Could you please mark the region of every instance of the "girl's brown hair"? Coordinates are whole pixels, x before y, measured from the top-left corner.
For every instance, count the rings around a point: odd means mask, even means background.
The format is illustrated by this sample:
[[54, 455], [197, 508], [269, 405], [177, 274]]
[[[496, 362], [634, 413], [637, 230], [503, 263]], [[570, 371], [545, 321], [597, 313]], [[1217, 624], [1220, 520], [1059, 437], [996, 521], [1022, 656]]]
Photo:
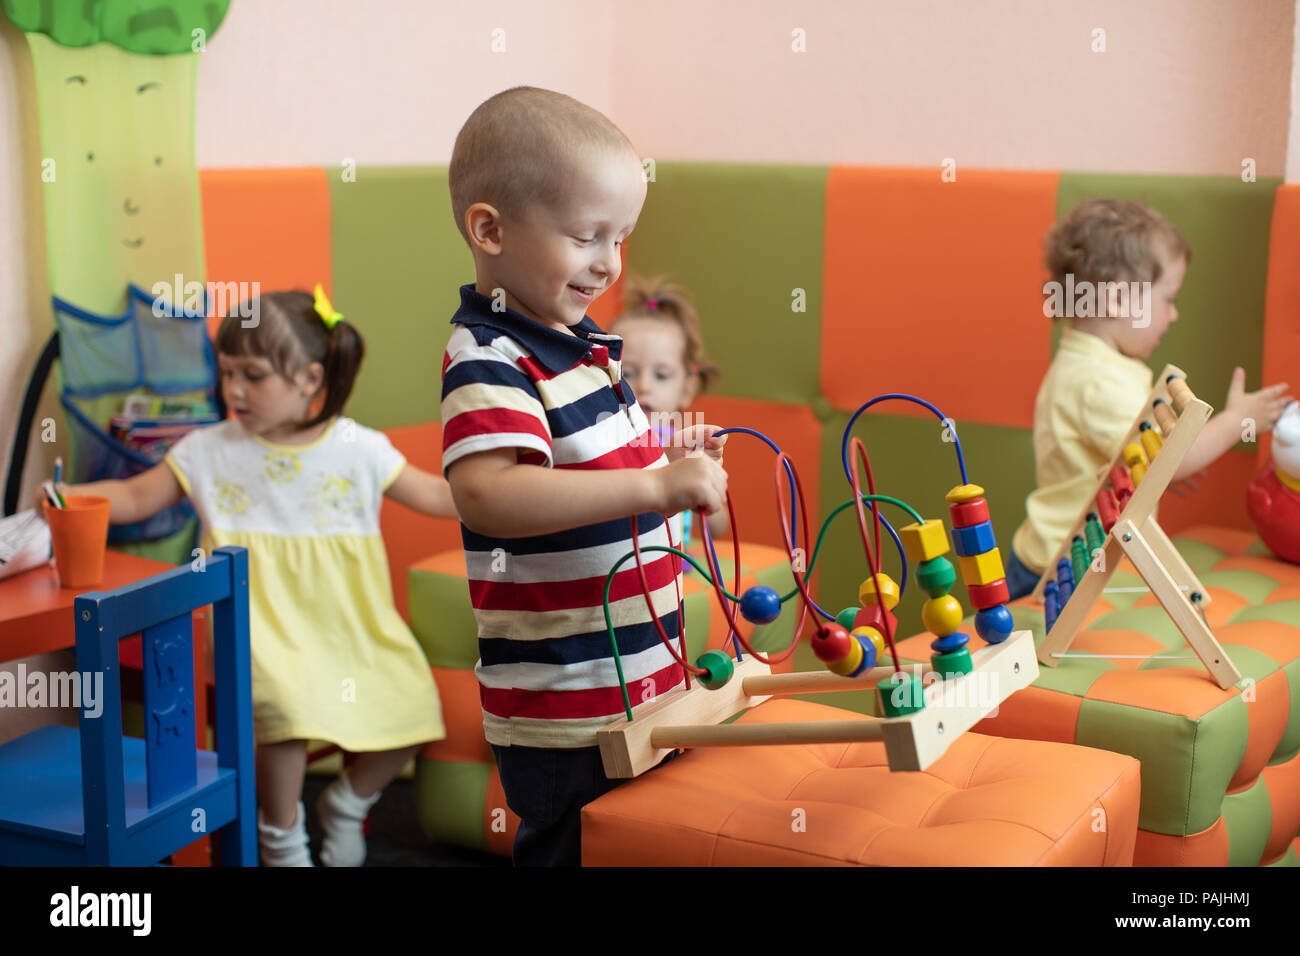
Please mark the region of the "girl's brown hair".
[[715, 385], [720, 378], [718, 367], [706, 358], [699, 317], [690, 295], [682, 286], [669, 282], [662, 276], [649, 278], [628, 276], [624, 284], [624, 312], [614, 324], [624, 319], [647, 318], [676, 323], [683, 331], [686, 343], [686, 353], [684, 357], [688, 371], [696, 376], [698, 381], [697, 395], [706, 392], [711, 383]]
[[[324, 405], [320, 412], [299, 428], [310, 428], [341, 413], [351, 392], [364, 355], [364, 341], [353, 325], [341, 319], [330, 329], [315, 308], [314, 296], [302, 291], [265, 293], [226, 316], [219, 327], [214, 344], [218, 353], [266, 358], [280, 376], [289, 379], [313, 363], [320, 363], [324, 371], [322, 385], [325, 395]], [[253, 316], [253, 324], [245, 326], [248, 315]]]
[[1069, 215], [1052, 227], [1045, 239], [1045, 263], [1054, 280], [1064, 283], [1067, 274], [1073, 274], [1075, 282], [1158, 281], [1163, 271], [1162, 254], [1175, 262], [1180, 258], [1190, 261], [1190, 248], [1184, 234], [1159, 212], [1135, 202], [1110, 198], [1089, 198], [1078, 204]]

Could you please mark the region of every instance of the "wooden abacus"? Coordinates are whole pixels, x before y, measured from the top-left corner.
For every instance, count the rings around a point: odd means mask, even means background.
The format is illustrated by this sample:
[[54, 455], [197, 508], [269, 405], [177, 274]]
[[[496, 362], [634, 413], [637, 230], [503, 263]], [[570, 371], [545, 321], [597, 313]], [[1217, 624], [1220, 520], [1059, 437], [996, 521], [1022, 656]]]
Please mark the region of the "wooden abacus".
[[[1210, 602], [1210, 595], [1159, 526], [1152, 512], [1213, 411], [1209, 405], [1192, 394], [1183, 370], [1167, 364], [1115, 457], [1102, 471], [1096, 487], [1032, 593], [1048, 609], [1047, 636], [1038, 649], [1038, 661], [1051, 667], [1067, 652], [1088, 613], [1110, 579], [1122, 555], [1126, 555], [1219, 686], [1226, 689], [1242, 678], [1199, 611]], [[1068, 585], [1069, 591], [1053, 622], [1051, 618], [1052, 603]], [[1076, 538], [1083, 538], [1082, 563]]]

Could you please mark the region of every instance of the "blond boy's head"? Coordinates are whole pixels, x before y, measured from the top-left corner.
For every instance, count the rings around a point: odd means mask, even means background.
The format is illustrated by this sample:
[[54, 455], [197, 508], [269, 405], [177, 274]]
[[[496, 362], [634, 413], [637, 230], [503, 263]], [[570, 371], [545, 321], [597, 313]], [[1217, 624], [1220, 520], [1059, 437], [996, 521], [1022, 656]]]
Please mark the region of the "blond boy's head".
[[456, 223], [474, 256], [477, 292], [497, 298], [503, 293], [506, 307], [557, 330], [566, 332], [583, 321], [587, 307], [617, 280], [622, 268], [621, 245], [635, 226], [647, 193], [640, 159], [623, 133], [602, 114], [565, 95], [523, 86], [496, 95], [475, 109], [457, 137], [448, 174]]

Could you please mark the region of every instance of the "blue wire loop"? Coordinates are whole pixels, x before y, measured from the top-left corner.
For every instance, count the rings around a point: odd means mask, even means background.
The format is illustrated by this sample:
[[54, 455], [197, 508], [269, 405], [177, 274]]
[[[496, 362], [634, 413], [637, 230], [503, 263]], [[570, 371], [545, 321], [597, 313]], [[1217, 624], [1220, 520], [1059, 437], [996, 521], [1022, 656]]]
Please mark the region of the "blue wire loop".
[[[933, 404], [925, 400], [907, 393], [886, 393], [875, 397], [860, 406], [850, 419], [843, 433], [841, 457], [846, 480], [852, 482], [848, 451], [852, 429], [859, 416], [870, 407], [887, 400], [898, 400], [909, 401], [927, 408], [942, 422], [953, 422]], [[963, 450], [954, 422], [951, 424], [962, 485], [969, 483]]]

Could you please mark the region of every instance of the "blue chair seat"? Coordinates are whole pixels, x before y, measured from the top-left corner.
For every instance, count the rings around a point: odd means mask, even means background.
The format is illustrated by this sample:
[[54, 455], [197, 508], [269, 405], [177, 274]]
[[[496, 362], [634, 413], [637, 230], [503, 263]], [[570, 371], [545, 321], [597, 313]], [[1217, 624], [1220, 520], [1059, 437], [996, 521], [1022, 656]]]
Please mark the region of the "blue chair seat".
[[[6, 857], [5, 848], [27, 843], [31, 836], [64, 844], [66, 848], [50, 848], [60, 859], [46, 861], [53, 866], [79, 862], [84, 844], [84, 810], [80, 755], [80, 734], [75, 728], [50, 725], [0, 746], [0, 780], [25, 780], [24, 786], [0, 788], [0, 858]], [[149, 817], [147, 826], [167, 825], [163, 818], [173, 809], [185, 831], [193, 832], [194, 821], [189, 810], [195, 800], [203, 803], [205, 830], [215, 829], [235, 819], [235, 788], [238, 774], [232, 769], [218, 767], [216, 752], [197, 751], [197, 781], [194, 789], [170, 802], [150, 808], [147, 795], [146, 749], [143, 739], [123, 738], [123, 758], [126, 829], [129, 836]], [[123, 861], [125, 865], [142, 865], [155, 862], [144, 858], [137, 863]]]

